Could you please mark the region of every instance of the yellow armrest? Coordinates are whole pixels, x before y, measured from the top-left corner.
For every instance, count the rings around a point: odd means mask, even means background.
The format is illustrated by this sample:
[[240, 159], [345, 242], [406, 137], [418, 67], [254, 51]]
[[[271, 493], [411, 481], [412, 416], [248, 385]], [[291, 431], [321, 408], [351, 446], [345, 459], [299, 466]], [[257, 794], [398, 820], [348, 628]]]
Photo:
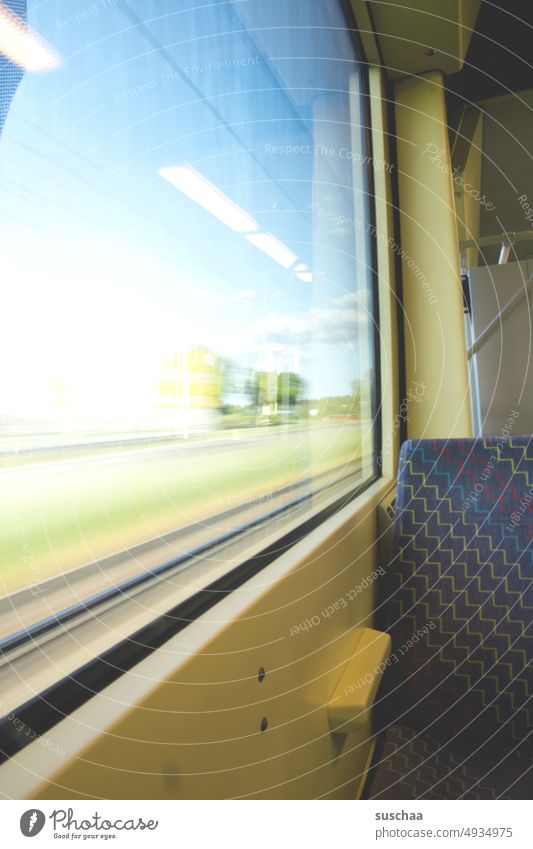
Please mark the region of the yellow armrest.
[[333, 732], [348, 734], [361, 729], [370, 719], [370, 713], [391, 649], [391, 639], [388, 634], [371, 629], [365, 628], [355, 648], [354, 654], [347, 664], [327, 706], [328, 720], [330, 728]]

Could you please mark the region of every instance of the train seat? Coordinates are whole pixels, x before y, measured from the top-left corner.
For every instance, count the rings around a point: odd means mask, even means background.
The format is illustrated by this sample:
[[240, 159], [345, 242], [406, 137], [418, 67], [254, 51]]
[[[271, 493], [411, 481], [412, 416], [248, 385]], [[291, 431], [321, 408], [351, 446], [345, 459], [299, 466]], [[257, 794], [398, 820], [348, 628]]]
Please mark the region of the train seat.
[[530, 798], [533, 784], [531, 634], [533, 603], [533, 437], [407, 441], [402, 447], [398, 477], [394, 551], [381, 588], [376, 626], [392, 636], [392, 650], [376, 705], [379, 739], [366, 790], [367, 798], [398, 799], [433, 798]]

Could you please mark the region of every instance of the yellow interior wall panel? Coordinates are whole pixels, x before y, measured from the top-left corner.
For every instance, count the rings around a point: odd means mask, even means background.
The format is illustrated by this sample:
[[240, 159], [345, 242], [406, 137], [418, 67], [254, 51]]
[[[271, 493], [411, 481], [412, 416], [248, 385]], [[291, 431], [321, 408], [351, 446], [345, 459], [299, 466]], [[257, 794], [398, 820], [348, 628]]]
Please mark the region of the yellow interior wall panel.
[[[408, 427], [409, 438], [471, 437], [472, 429], [457, 227], [442, 74], [435, 72], [423, 76], [402, 80], [395, 84], [397, 144], [403, 289]], [[409, 398], [409, 389], [416, 386], [416, 397]]]
[[480, 0], [370, 0], [367, 4], [372, 17], [383, 57], [391, 80], [408, 75], [425, 73], [434, 70], [439, 70], [446, 74], [456, 73], [462, 69], [474, 26], [481, 6]]
[[[55, 799], [120, 798], [355, 798], [360, 792], [372, 747], [369, 721], [360, 731], [348, 735], [330, 732], [327, 705], [365, 627], [371, 627], [375, 593], [376, 551], [376, 504], [392, 484], [382, 480], [269, 566], [56, 726], [54, 732], [68, 754], [63, 763], [48, 775], [43, 747], [31, 744], [0, 768], [0, 781], [15, 798]], [[259, 669], [266, 670], [260, 682]]]
[[380, 463], [383, 474], [394, 477], [397, 468], [399, 451], [399, 427], [394, 427], [394, 421], [399, 409], [398, 373], [399, 369], [397, 322], [397, 298], [396, 291], [393, 228], [393, 205], [391, 183], [391, 175], [394, 165], [391, 161], [388, 137], [388, 126], [387, 103], [382, 71], [375, 67], [369, 69], [370, 102], [372, 134], [373, 176], [374, 180], [376, 243], [380, 314], [381, 407], [383, 430]]
[[[483, 114], [478, 110], [471, 110], [475, 119], [475, 126], [464, 162], [458, 164], [458, 169], [454, 174], [454, 189], [457, 213], [459, 242], [479, 239], [480, 231], [480, 222], [481, 210], [480, 199], [483, 195], [481, 187], [483, 147]], [[470, 268], [478, 265], [479, 257], [479, 250], [475, 247], [466, 249], [466, 266]]]
[[[383, 477], [350, 504], [135, 667], [55, 726], [52, 732], [67, 754], [62, 762], [50, 758], [44, 748], [33, 742], [0, 767], [0, 784], [15, 798], [54, 799], [336, 798], [353, 800], [361, 794], [373, 745], [369, 718], [361, 729], [351, 734], [331, 733], [327, 708], [365, 629], [372, 627], [376, 582], [381, 568], [377, 546], [377, 505], [392, 492], [398, 447], [397, 443], [384, 457]], [[393, 423], [398, 401], [396, 318], [393, 250], [389, 241], [392, 233], [392, 207], [389, 171], [378, 166], [374, 174], [378, 239], [380, 334], [385, 383], [382, 422], [383, 435], [398, 435]], [[371, 71], [373, 157], [388, 163], [386, 112], [380, 71]]]

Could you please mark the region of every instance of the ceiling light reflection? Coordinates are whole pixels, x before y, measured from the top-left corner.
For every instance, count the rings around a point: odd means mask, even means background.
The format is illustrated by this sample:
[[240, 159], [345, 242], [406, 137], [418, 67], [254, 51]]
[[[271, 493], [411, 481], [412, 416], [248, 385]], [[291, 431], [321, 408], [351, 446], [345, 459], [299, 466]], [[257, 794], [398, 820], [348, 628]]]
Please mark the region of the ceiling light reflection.
[[270, 233], [258, 233], [245, 236], [248, 240], [284, 268], [289, 269], [298, 258], [291, 250]]
[[245, 233], [259, 229], [257, 222], [201, 174], [189, 164], [184, 165], [164, 167], [158, 171], [161, 176], [218, 219], [233, 230], [239, 233]]
[[28, 71], [47, 71], [59, 67], [62, 63], [62, 59], [50, 44], [39, 34], [31, 29], [24, 20], [15, 13], [2, 2], [0, 2], [0, 52], [18, 66]]
[[298, 258], [295, 253], [270, 233], [259, 232], [260, 228], [257, 222], [189, 163], [177, 166], [166, 166], [159, 169], [159, 174], [195, 202], [237, 233], [243, 234], [248, 241], [288, 271], [292, 267], [301, 281], [308, 283], [312, 282], [312, 275], [307, 264], [301, 261], [296, 265]]

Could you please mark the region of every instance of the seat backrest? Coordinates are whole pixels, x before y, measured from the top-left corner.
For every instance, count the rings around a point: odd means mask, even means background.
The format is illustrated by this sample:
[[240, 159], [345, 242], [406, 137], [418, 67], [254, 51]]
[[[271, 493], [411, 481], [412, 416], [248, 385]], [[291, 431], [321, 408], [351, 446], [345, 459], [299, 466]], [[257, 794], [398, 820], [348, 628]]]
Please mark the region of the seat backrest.
[[379, 699], [381, 722], [406, 724], [418, 730], [427, 729], [440, 739], [483, 740], [506, 745], [523, 743], [531, 731], [533, 579], [533, 437], [407, 441], [401, 449], [395, 521], [395, 548], [382, 586], [376, 625], [391, 633], [393, 646]]

